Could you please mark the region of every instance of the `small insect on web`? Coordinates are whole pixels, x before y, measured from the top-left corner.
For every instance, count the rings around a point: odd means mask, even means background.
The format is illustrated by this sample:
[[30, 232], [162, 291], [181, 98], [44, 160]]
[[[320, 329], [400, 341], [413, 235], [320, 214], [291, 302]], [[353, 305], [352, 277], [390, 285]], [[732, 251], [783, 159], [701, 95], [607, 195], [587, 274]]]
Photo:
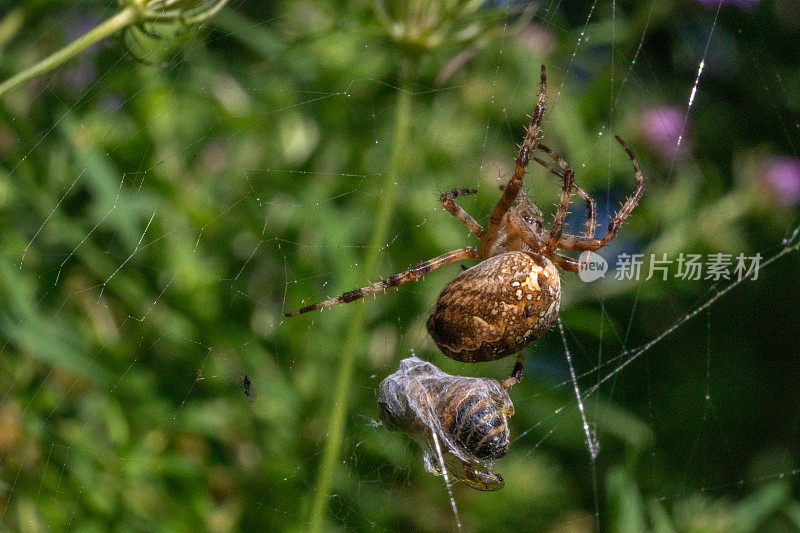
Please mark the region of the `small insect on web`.
[[255, 399], [257, 395], [252, 383], [252, 381], [249, 375], [245, 374], [239, 378], [242, 384], [243, 391], [248, 403], [252, 403]]
[[509, 448], [509, 431], [507, 418], [514, 414], [514, 408], [507, 391], [495, 379], [454, 376], [445, 373], [432, 364], [414, 356], [401, 361], [398, 370], [383, 380], [379, 386], [377, 403], [380, 417], [388, 429], [407, 433], [423, 447], [425, 470], [434, 475], [443, 475], [445, 471], [460, 481], [477, 490], [492, 491], [501, 489], [505, 485], [502, 476], [491, 471], [492, 464], [505, 456]]
[[[632, 161], [637, 187], [613, 218], [603, 238], [595, 238], [596, 218], [595, 202], [574, 180], [574, 173], [568, 162], [551, 149], [539, 142], [546, 100], [546, 72], [542, 65], [540, 91], [538, 101], [517, 158], [514, 172], [492, 212], [486, 229], [454, 201], [460, 196], [475, 193], [474, 189], [456, 189], [441, 195], [441, 202], [446, 210], [465, 225], [481, 242], [481, 246], [471, 246], [451, 251], [368, 286], [354, 290], [286, 314], [290, 317], [342, 303], [347, 303], [421, 277], [445, 264], [466, 259], [475, 259], [481, 262], [462, 272], [443, 288], [427, 322], [428, 331], [442, 353], [455, 360], [469, 363], [491, 361], [518, 353], [512, 375], [503, 384], [509, 388], [521, 379], [525, 347], [548, 331], [558, 317], [561, 299], [559, 268], [577, 273], [582, 269], [579, 261], [561, 254], [557, 250], [595, 251], [607, 245], [636, 206], [643, 193], [645, 180], [634, 153], [620, 137], [616, 137]], [[557, 210], [549, 230], [545, 229], [540, 211], [522, 190], [526, 169], [531, 158], [562, 180], [563, 185]], [[584, 233], [580, 235], [565, 234], [562, 229], [574, 191], [586, 202], [587, 220]], [[554, 168], [544, 159], [532, 155], [537, 149], [553, 160], [559, 169]]]

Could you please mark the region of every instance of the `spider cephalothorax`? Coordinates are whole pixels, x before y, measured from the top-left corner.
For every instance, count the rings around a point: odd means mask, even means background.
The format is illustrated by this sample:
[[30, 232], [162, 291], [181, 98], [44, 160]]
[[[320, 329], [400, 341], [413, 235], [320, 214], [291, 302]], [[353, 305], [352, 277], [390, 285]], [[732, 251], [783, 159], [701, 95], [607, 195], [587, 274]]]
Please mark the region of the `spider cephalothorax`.
[[[471, 188], [454, 190], [441, 195], [443, 207], [478, 237], [482, 245], [454, 250], [378, 282], [287, 314], [291, 316], [354, 300], [421, 277], [444, 264], [466, 259], [474, 259], [482, 261], [458, 275], [441, 292], [427, 323], [428, 330], [437, 345], [446, 356], [466, 363], [489, 361], [519, 353], [511, 378], [503, 384], [510, 386], [518, 381], [522, 373], [523, 348], [546, 332], [558, 317], [561, 298], [558, 268], [578, 273], [581, 267], [577, 260], [560, 254], [557, 250], [596, 251], [612, 240], [623, 222], [636, 206], [644, 188], [644, 178], [634, 154], [621, 138], [616, 137], [632, 161], [637, 183], [636, 189], [616, 214], [602, 238], [595, 238], [596, 209], [594, 200], [574, 182], [574, 173], [568, 163], [551, 149], [539, 143], [546, 93], [545, 69], [542, 65], [539, 98], [517, 158], [514, 172], [492, 212], [486, 229], [454, 202], [457, 197], [477, 192]], [[549, 230], [544, 229], [541, 212], [521, 190], [527, 166], [531, 158], [563, 180], [563, 186], [558, 207]], [[580, 235], [563, 234], [563, 224], [574, 191], [586, 202], [587, 218], [584, 234]], [[555, 162], [558, 169], [532, 153], [539, 149]]]

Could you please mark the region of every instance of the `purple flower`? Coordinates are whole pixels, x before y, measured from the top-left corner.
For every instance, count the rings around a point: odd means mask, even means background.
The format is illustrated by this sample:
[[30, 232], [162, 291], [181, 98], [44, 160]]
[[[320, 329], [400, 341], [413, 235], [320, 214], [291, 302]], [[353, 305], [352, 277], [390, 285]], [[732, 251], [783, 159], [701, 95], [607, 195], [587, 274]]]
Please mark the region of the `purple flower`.
[[775, 199], [780, 204], [786, 206], [792, 206], [800, 202], [800, 158], [785, 156], [773, 156], [765, 159], [761, 165], [758, 176], [759, 182]]
[[[639, 116], [639, 129], [641, 134], [650, 144], [654, 152], [666, 159], [674, 157], [683, 158], [687, 152], [687, 131], [683, 131], [683, 139], [681, 135], [683, 130], [688, 128], [684, 128], [685, 112], [676, 106], [665, 105], [646, 109]], [[681, 143], [677, 145], [680, 137]]]
[[749, 10], [755, 8], [760, 2], [760, 0], [697, 0], [699, 3], [708, 9], [716, 9], [719, 4], [731, 4], [735, 5], [744, 10]]

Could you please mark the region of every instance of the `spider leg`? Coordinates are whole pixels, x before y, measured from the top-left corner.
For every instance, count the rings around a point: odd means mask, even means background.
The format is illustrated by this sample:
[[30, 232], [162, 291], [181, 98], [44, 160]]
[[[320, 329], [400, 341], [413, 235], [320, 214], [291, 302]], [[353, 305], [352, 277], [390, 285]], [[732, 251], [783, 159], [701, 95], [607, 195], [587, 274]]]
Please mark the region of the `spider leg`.
[[412, 267], [402, 272], [362, 288], [356, 289], [345, 293], [340, 296], [322, 301], [285, 314], [288, 318], [311, 311], [321, 309], [343, 303], [348, 303], [383, 290], [400, 285], [406, 282], [416, 280], [428, 273], [446, 264], [465, 259], [479, 259], [481, 248], [477, 247], [467, 247], [446, 253]]
[[483, 227], [468, 213], [454, 202], [458, 196], [476, 194], [478, 190], [472, 189], [455, 189], [442, 194], [440, 198], [443, 206], [448, 212], [464, 224], [468, 229], [479, 237], [484, 233]]
[[572, 272], [576, 273], [580, 272], [581, 268], [580, 262], [573, 258], [567, 257], [557, 253], [555, 253], [549, 258], [558, 268]]
[[541, 125], [543, 117], [546, 93], [546, 76], [544, 64], [541, 70], [541, 86], [537, 104], [516, 160], [514, 173], [505, 187], [504, 192], [490, 215], [488, 231], [493, 232], [499, 227], [503, 217], [513, 205], [522, 186], [531, 151], [536, 147], [538, 137], [541, 131]]
[[621, 144], [631, 159], [634, 169], [637, 182], [637, 186], [633, 193], [622, 206], [610, 223], [604, 238], [592, 238], [569, 235], [562, 235], [558, 242], [557, 248], [584, 251], [595, 251], [605, 246], [613, 239], [622, 223], [631, 213], [636, 206], [643, 193], [645, 180], [643, 174], [640, 169], [639, 164], [632, 151], [625, 142], [618, 136], [616, 136], [617, 141]]
[[[510, 232], [518, 235], [529, 248], [536, 253], [545, 254], [547, 244], [542, 236], [538, 235], [533, 229], [518, 212], [513, 211], [508, 213], [508, 220], [510, 224]], [[567, 257], [557, 253], [553, 253], [548, 256], [553, 263], [559, 268], [573, 272], [579, 272], [580, 266], [578, 261], [572, 258]]]
[[517, 354], [517, 358], [510, 377], [502, 382], [502, 386], [507, 389], [509, 389], [514, 385], [521, 381], [523, 372], [525, 355], [523, 350]]
[[[586, 202], [587, 216], [585, 236], [590, 239], [594, 237], [596, 226], [596, 201], [588, 195], [577, 183], [573, 183], [573, 187], [580, 197]], [[569, 164], [549, 147], [539, 144], [538, 148], [551, 156], [562, 169], [564, 173], [559, 172], [554, 169], [545, 161], [537, 157], [534, 158], [535, 161], [547, 169], [552, 173], [562, 178], [562, 180], [566, 180], [565, 173], [572, 168]]]
[[507, 215], [507, 219], [509, 223], [508, 230], [509, 234], [516, 235], [534, 252], [538, 254], [545, 254], [547, 247], [547, 243], [543, 240], [541, 236], [536, 233], [531, 224], [528, 223], [518, 211], [510, 211]]
[[550, 232], [545, 254], [549, 255], [557, 249], [559, 240], [563, 232], [563, 225], [569, 206], [571, 199], [572, 189], [574, 182], [574, 172], [570, 169], [563, 172], [564, 181], [559, 203]]

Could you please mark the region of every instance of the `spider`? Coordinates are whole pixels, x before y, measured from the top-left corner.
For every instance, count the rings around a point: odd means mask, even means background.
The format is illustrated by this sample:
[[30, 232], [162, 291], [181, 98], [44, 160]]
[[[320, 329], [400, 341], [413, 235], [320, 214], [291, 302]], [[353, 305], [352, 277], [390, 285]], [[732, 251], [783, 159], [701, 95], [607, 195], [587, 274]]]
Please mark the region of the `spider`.
[[[455, 360], [468, 363], [491, 361], [518, 354], [511, 376], [502, 384], [509, 388], [521, 379], [524, 359], [523, 348], [549, 330], [558, 316], [561, 298], [559, 269], [578, 273], [582, 267], [578, 260], [560, 254], [557, 250], [595, 251], [607, 245], [636, 206], [643, 192], [645, 180], [634, 153], [620, 137], [615, 137], [631, 159], [637, 182], [634, 192], [615, 215], [602, 238], [595, 238], [596, 218], [596, 202], [574, 180], [574, 173], [568, 162], [551, 149], [538, 141], [545, 107], [546, 73], [541, 65], [541, 84], [538, 101], [516, 160], [515, 169], [492, 212], [486, 229], [455, 202], [457, 197], [478, 192], [473, 189], [456, 189], [440, 195], [443, 207], [470, 230], [481, 242], [481, 246], [470, 246], [451, 251], [372, 284], [285, 314], [289, 317], [347, 302], [417, 279], [446, 264], [467, 259], [480, 260], [478, 264], [462, 272], [443, 288], [427, 321], [427, 328], [435, 343], [445, 355]], [[542, 214], [521, 189], [528, 163], [532, 159], [563, 180], [559, 204], [549, 231], [545, 229]], [[573, 190], [586, 202], [587, 220], [583, 235], [565, 234], [563, 227]], [[537, 149], [551, 158], [557, 167], [532, 154]]]

